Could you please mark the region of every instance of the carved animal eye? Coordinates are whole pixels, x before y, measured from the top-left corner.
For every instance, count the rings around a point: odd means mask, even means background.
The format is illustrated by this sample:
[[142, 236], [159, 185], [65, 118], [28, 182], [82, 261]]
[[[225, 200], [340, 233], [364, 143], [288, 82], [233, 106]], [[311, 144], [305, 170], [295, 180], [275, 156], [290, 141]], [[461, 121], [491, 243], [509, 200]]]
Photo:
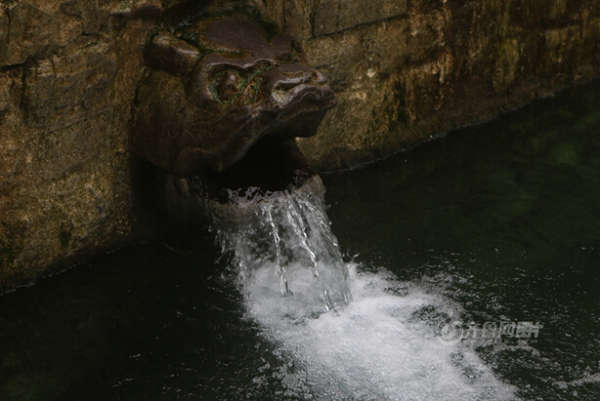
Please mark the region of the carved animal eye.
[[268, 64], [260, 63], [250, 69], [246, 70], [230, 67], [218, 70], [211, 75], [209, 86], [210, 91], [214, 99], [223, 104], [246, 105], [256, 103], [259, 99], [264, 78], [262, 75], [272, 67]]
[[227, 69], [223, 69], [214, 73], [210, 79], [209, 88], [214, 99], [222, 103], [232, 103], [239, 97], [243, 84], [245, 80], [243, 71], [237, 69], [229, 68]]

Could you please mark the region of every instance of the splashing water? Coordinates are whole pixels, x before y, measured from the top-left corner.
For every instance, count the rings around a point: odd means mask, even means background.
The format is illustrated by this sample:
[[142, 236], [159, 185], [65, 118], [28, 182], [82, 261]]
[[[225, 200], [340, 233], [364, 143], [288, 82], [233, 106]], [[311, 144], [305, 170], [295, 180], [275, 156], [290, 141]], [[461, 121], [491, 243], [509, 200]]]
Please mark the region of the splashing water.
[[213, 216], [222, 252], [232, 252], [234, 263], [239, 269], [240, 287], [248, 299], [252, 295], [247, 284], [251, 282], [260, 283], [260, 287], [252, 289], [267, 297], [274, 297], [282, 302], [277, 302], [281, 314], [299, 319], [341, 308], [349, 303], [351, 295], [348, 285], [348, 269], [343, 260], [337, 241], [330, 228], [330, 224], [325, 213], [322, 196], [304, 188], [293, 192], [277, 192], [259, 198], [252, 192], [243, 195], [232, 194], [234, 218], [230, 210]]
[[[460, 308], [441, 295], [426, 291], [415, 284], [399, 282], [387, 271], [368, 272], [344, 262], [325, 210], [322, 193], [304, 187], [259, 197], [252, 193], [233, 196], [233, 213], [215, 213], [213, 224], [223, 252], [231, 254], [248, 316], [260, 325], [263, 335], [276, 345], [280, 356], [292, 360], [284, 372], [278, 374], [287, 389], [285, 399], [431, 401], [487, 401], [515, 399], [513, 388], [499, 381], [474, 351], [458, 342], [443, 342], [439, 334], [439, 323], [460, 318]], [[255, 382], [260, 382], [268, 378], [256, 376]]]

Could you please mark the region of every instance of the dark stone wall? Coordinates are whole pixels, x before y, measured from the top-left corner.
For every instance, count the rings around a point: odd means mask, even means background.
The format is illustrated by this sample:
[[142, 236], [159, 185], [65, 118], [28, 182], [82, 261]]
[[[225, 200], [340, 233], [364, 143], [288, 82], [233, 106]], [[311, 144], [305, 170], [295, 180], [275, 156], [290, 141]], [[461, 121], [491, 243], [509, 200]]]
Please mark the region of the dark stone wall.
[[131, 7], [159, 7], [161, 3], [143, 2], [68, 0], [2, 0], [0, 4], [0, 292], [31, 280], [51, 267], [64, 266], [82, 255], [109, 248], [129, 237], [131, 232], [130, 216], [131, 200], [128, 141], [128, 126], [132, 101], [142, 72], [142, 50], [152, 21], [138, 18], [125, 18], [124, 14], [132, 11]]
[[308, 63], [327, 73], [338, 96], [339, 105], [329, 113], [316, 137], [301, 141], [301, 146], [314, 165], [324, 169], [342, 168], [384, 157], [452, 129], [492, 118], [502, 112], [519, 107], [536, 98], [549, 95], [562, 88], [600, 76], [600, 3], [594, 0], [324, 0], [255, 0], [256, 4], [281, 27], [297, 37], [308, 58]]

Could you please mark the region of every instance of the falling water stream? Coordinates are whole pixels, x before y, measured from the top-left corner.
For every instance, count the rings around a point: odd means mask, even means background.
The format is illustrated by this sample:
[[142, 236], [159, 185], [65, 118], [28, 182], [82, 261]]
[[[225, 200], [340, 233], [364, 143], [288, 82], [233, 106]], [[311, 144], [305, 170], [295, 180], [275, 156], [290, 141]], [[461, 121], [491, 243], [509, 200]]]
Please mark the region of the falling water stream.
[[[282, 383], [286, 386], [286, 398], [327, 400], [474, 401], [515, 400], [513, 387], [500, 382], [472, 349], [442, 336], [441, 328], [449, 322], [460, 318], [460, 306], [440, 295], [410, 283], [397, 281], [389, 271], [366, 272], [358, 265], [344, 261], [336, 238], [331, 229], [322, 194], [303, 188], [261, 195], [253, 192], [232, 195], [232, 205], [238, 217], [232, 221], [217, 214], [212, 224], [222, 251], [231, 258], [231, 268], [236, 270], [237, 280], [248, 318], [258, 323], [265, 338], [276, 346], [276, 354], [290, 362], [284, 370]], [[258, 375], [256, 381], [269, 379]]]
[[[600, 81], [548, 99], [484, 125], [461, 130], [448, 137], [364, 169], [324, 176], [328, 197], [316, 185], [262, 196], [237, 193], [233, 207], [214, 208], [213, 233], [197, 230], [197, 238], [140, 244], [97, 258], [93, 262], [0, 298], [0, 401], [272, 401], [337, 400], [486, 401], [519, 399], [525, 401], [600, 401], [600, 171]], [[458, 321], [483, 326], [488, 322], [542, 322], [539, 338], [525, 341], [507, 337], [489, 345], [462, 341], [443, 330]]]

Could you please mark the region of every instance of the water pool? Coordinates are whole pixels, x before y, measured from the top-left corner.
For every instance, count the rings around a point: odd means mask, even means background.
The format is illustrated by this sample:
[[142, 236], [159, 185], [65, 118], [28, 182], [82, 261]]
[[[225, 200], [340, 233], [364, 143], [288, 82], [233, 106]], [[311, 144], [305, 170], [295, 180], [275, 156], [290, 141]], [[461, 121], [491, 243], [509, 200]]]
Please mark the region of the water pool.
[[[462, 386], [468, 399], [576, 400], [587, 401], [600, 399], [600, 141], [600, 83], [596, 82], [539, 102], [487, 124], [465, 129], [412, 151], [360, 170], [325, 176], [329, 217], [347, 263], [353, 267], [355, 311], [337, 322], [323, 321], [315, 326], [298, 328], [316, 340], [308, 344], [297, 338], [265, 336], [262, 321], [248, 317], [248, 304], [237, 289], [226, 260], [217, 260], [219, 254], [207, 232], [192, 252], [156, 244], [141, 245], [97, 258], [93, 263], [0, 298], [0, 400], [9, 400], [263, 400], [321, 399], [326, 400], [447, 400], [455, 397], [442, 392]], [[537, 339], [520, 340], [506, 335], [494, 343], [442, 342], [437, 337], [423, 339], [415, 324], [437, 322], [441, 317], [482, 328], [487, 322], [539, 322], [542, 326]], [[343, 353], [324, 352], [343, 343], [356, 352], [346, 361]], [[293, 350], [300, 348], [322, 356], [316, 359], [294, 358]], [[377, 323], [385, 323], [379, 330], [363, 332]], [[357, 338], [383, 333], [382, 338]], [[311, 377], [310, 368], [324, 373]], [[326, 387], [328, 380], [335, 382], [330, 392]], [[492, 399], [486, 388], [496, 389]]]

